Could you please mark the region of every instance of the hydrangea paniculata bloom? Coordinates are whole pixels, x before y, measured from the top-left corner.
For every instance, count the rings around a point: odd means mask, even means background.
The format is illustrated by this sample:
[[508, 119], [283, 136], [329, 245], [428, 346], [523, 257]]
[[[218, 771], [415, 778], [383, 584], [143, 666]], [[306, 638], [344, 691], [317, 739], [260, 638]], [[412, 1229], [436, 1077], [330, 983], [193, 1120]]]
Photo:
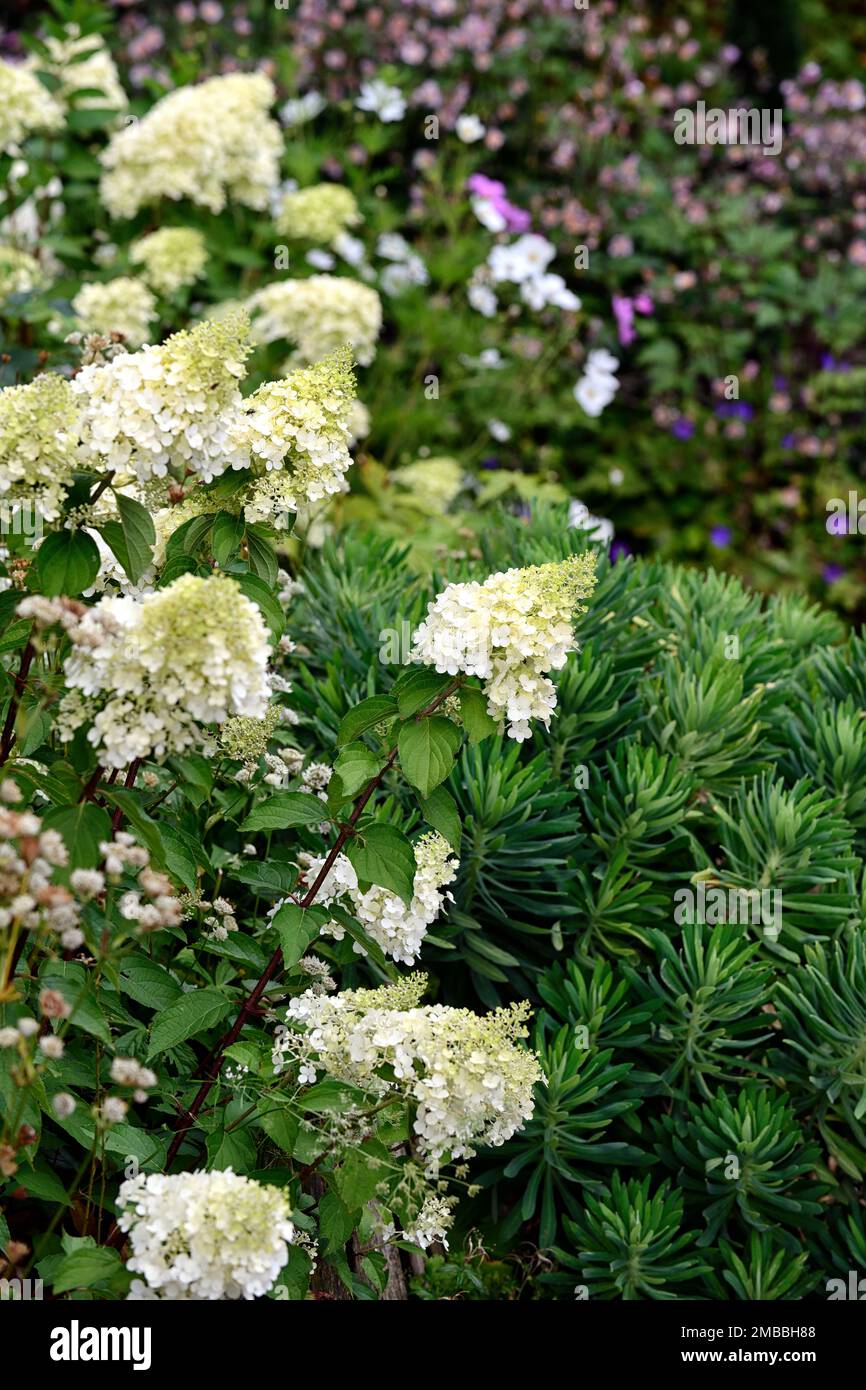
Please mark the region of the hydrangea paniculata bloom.
[[429, 832], [421, 836], [414, 845], [416, 865], [411, 902], [407, 905], [399, 896], [375, 884], [362, 894], [358, 889], [351, 894], [355, 915], [369, 936], [394, 960], [411, 966], [419, 956], [428, 927], [438, 918], [446, 895], [442, 890], [457, 877], [458, 860], [451, 857], [450, 845], [438, 832]]
[[157, 316], [155, 296], [143, 281], [134, 277], [122, 276], [106, 282], [84, 283], [71, 302], [76, 318], [76, 327], [84, 333], [97, 333], [103, 335], [120, 334], [130, 348], [138, 348], [150, 340], [151, 326]]
[[563, 667], [569, 653], [577, 648], [572, 624], [576, 615], [587, 610], [581, 601], [589, 595], [595, 583], [593, 554], [574, 555], [563, 561], [493, 574], [484, 582], [451, 583], [428, 607], [428, 615], [413, 635], [413, 658], [443, 673], [476, 676], [481, 679], [491, 718], [508, 720], [508, 735], [520, 741], [529, 737], [532, 718], [548, 724], [556, 705], [556, 691], [546, 673]]
[[306, 240], [322, 244], [331, 244], [341, 232], [360, 223], [362, 219], [355, 197], [349, 189], [339, 184], [325, 183], [286, 193], [283, 197], [275, 220], [278, 232], [291, 238]]
[[0, 61], [0, 153], [15, 153], [20, 143], [31, 134], [56, 131], [63, 125], [63, 109], [27, 65]]
[[370, 365], [375, 355], [376, 343], [382, 324], [382, 307], [378, 294], [369, 287], [349, 278], [324, 275], [314, 275], [306, 279], [277, 281], [255, 292], [246, 302], [253, 320], [253, 334], [261, 344], [285, 339], [296, 346], [293, 362], [304, 363], [314, 362], [348, 343], [359, 365]]
[[[422, 835], [414, 845], [416, 864], [412, 899], [408, 905], [396, 894], [378, 885], [373, 885], [365, 892], [361, 891], [354, 868], [346, 856], [339, 855], [317, 895], [317, 902], [327, 905], [345, 894], [346, 905], [362, 924], [368, 935], [393, 959], [412, 965], [420, 953], [428, 928], [438, 917], [446, 896], [442, 890], [456, 878], [458, 863], [445, 839], [437, 832], [429, 832]], [[304, 873], [306, 883], [314, 882], [324, 863], [324, 858], [311, 860]], [[341, 938], [344, 930], [338, 922], [332, 922], [324, 930], [324, 934]]]
[[219, 321], [209, 320], [170, 336], [163, 344], [116, 356], [109, 363], [86, 366], [73, 379], [72, 388], [82, 399], [81, 441], [83, 462], [106, 468], [135, 471], [140, 482], [166, 474], [170, 467], [196, 472], [207, 482], [229, 467], [243, 468], [249, 460], [243, 450], [231, 452], [227, 440], [227, 427], [242, 402], [238, 384], [245, 374], [244, 363], [250, 349], [248, 321], [243, 313], [234, 312]]
[[75, 398], [69, 383], [57, 375], [43, 374], [27, 384], [0, 389], [0, 492], [7, 503], [24, 502], [35, 505], [44, 520], [51, 521], [58, 519], [60, 507], [72, 482], [76, 465], [77, 411]]
[[142, 276], [159, 295], [171, 295], [181, 288], [191, 284], [203, 274], [207, 261], [207, 251], [204, 235], [193, 227], [164, 227], [136, 241], [131, 247], [130, 258], [133, 264], [142, 266]]
[[288, 1259], [288, 1245], [295, 1239], [288, 1202], [282, 1190], [228, 1170], [140, 1175], [124, 1181], [119, 1190], [119, 1229], [129, 1234], [132, 1253], [127, 1267], [144, 1278], [145, 1284], [134, 1284], [131, 1299], [208, 1300], [251, 1299], [267, 1294]]
[[263, 719], [268, 705], [268, 634], [259, 609], [228, 576], [212, 575], [204, 578], [187, 574], [143, 598], [105, 596], [87, 611], [70, 633], [73, 648], [64, 665], [68, 692], [59, 709], [59, 727], [64, 738], [89, 719], [92, 723], [88, 736], [106, 767], [126, 767], [133, 758], [159, 757], [191, 748], [212, 752], [212, 742], [204, 726], [221, 723], [235, 714]]
[[533, 1086], [543, 1078], [536, 1056], [518, 1044], [527, 1034], [528, 1005], [522, 1002], [480, 1016], [466, 1009], [419, 1003], [427, 984], [426, 975], [415, 974], [382, 988], [347, 991], [334, 996], [308, 991], [291, 1001], [286, 1015], [288, 1023], [303, 1026], [301, 1035], [288, 1029], [278, 1034], [274, 1051], [274, 1066], [282, 1067], [287, 1052], [301, 1058], [307, 1080], [319, 1069], [377, 1095], [402, 1094], [415, 1105], [414, 1129], [420, 1150], [434, 1167], [447, 1153], [452, 1159], [473, 1154], [476, 1144], [501, 1145], [524, 1125], [533, 1112]]
[[116, 134], [100, 157], [105, 171], [100, 184], [101, 198], [112, 217], [127, 218], [164, 197], [174, 201], [185, 198], [218, 214], [230, 197], [255, 210], [264, 210], [278, 179], [282, 135], [278, 124], [267, 115], [275, 95], [273, 84], [264, 74], [233, 73], [178, 88], [161, 99], [141, 120]]
[[349, 432], [348, 418], [356, 387], [350, 353], [346, 347], [315, 365], [295, 371], [287, 378], [264, 384], [246, 399], [229, 433], [230, 450], [249, 454], [254, 480], [243, 495], [244, 514], [248, 521], [267, 520], [279, 526], [284, 512], [296, 512], [303, 502], [313, 502], [340, 491], [344, 474], [352, 462], [348, 447]]

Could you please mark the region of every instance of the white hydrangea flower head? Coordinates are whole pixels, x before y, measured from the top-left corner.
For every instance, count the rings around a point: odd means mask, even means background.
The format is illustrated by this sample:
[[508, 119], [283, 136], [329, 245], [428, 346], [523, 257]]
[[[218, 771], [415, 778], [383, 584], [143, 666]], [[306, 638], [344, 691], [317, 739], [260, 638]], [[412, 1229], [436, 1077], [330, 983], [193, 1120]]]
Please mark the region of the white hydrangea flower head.
[[563, 668], [569, 653], [577, 649], [573, 626], [575, 616], [587, 610], [581, 600], [589, 596], [596, 581], [594, 554], [588, 553], [561, 561], [493, 574], [485, 582], [451, 583], [428, 607], [428, 615], [414, 634], [412, 656], [417, 661], [454, 676], [460, 673], [481, 678], [491, 718], [508, 721], [507, 734], [520, 742], [530, 737], [530, 721], [536, 718], [547, 726], [556, 706], [556, 691], [546, 673]]
[[282, 197], [275, 221], [278, 232], [293, 239], [306, 240], [321, 244], [331, 244], [340, 234], [363, 220], [353, 193], [344, 186], [332, 183], [324, 183], [288, 192]]
[[397, 895], [375, 884], [362, 894], [357, 887], [350, 895], [355, 915], [369, 936], [394, 960], [411, 966], [419, 956], [428, 928], [438, 917], [446, 897], [442, 890], [456, 878], [459, 861], [451, 856], [451, 849], [444, 837], [435, 831], [423, 834], [415, 844], [416, 870], [413, 885], [413, 897], [408, 905]]
[[107, 109], [122, 112], [128, 108], [128, 100], [119, 78], [118, 71], [108, 48], [102, 39], [94, 33], [82, 35], [77, 25], [66, 25], [66, 38], [47, 34], [45, 38], [46, 54], [40, 56], [39, 67], [51, 74], [60, 83], [55, 93], [56, 99], [65, 106], [79, 92], [88, 92], [75, 101], [76, 109]]
[[484, 1015], [442, 1005], [419, 1005], [428, 981], [423, 974], [414, 974], [381, 988], [327, 995], [310, 990], [292, 1000], [286, 1013], [287, 1023], [301, 1026], [302, 1034], [286, 1029], [275, 1040], [274, 1065], [281, 1067], [288, 1052], [306, 1068], [307, 1077], [316, 1068], [377, 1095], [402, 1094], [415, 1105], [414, 1130], [420, 1150], [434, 1167], [447, 1155], [452, 1159], [471, 1156], [478, 1144], [500, 1145], [518, 1131], [533, 1112], [533, 1086], [544, 1078], [537, 1057], [518, 1043], [527, 1036], [528, 1003], [513, 1004]]
[[81, 460], [101, 468], [133, 470], [141, 483], [167, 474], [169, 468], [196, 473], [207, 482], [229, 468], [243, 468], [249, 463], [246, 452], [228, 447], [228, 427], [242, 402], [238, 383], [245, 375], [245, 360], [250, 350], [249, 323], [243, 312], [235, 312], [218, 321], [208, 320], [171, 336], [161, 345], [145, 347], [136, 353], [121, 353], [108, 362], [84, 367], [73, 379], [72, 388], [82, 401]]
[[233, 73], [175, 89], [159, 101], [140, 121], [115, 134], [100, 158], [105, 171], [99, 186], [103, 203], [112, 217], [127, 218], [164, 198], [176, 201], [185, 198], [217, 214], [224, 208], [229, 197], [250, 208], [264, 211], [279, 177], [279, 163], [283, 141], [279, 125], [267, 114], [276, 96], [272, 82], [262, 73]]
[[208, 258], [204, 235], [193, 227], [164, 227], [134, 242], [130, 250], [130, 258], [133, 264], [143, 266], [142, 275], [154, 291], [163, 296], [172, 295], [182, 288], [191, 284], [203, 274]]
[[84, 283], [71, 302], [76, 321], [76, 328], [85, 333], [98, 333], [102, 335], [120, 334], [130, 348], [137, 348], [150, 341], [152, 325], [157, 317], [156, 299], [143, 280], [134, 277], [122, 276], [106, 282]]
[[0, 303], [13, 295], [32, 293], [44, 286], [46, 278], [38, 261], [29, 252], [4, 244], [0, 248]]
[[29, 383], [0, 390], [0, 494], [6, 502], [26, 502], [37, 507], [44, 521], [53, 521], [58, 518], [60, 507], [72, 482], [76, 464], [77, 442], [77, 409], [75, 397], [69, 383], [55, 374], [42, 374]]
[[127, 1267], [144, 1278], [145, 1284], [129, 1296], [175, 1300], [247, 1300], [263, 1296], [270, 1290], [288, 1258], [288, 1247], [295, 1237], [288, 1203], [282, 1190], [228, 1170], [139, 1175], [120, 1185], [118, 1227], [129, 1235], [132, 1253]]
[[212, 753], [213, 741], [204, 726], [222, 723], [233, 715], [264, 718], [270, 693], [268, 633], [259, 609], [228, 576], [216, 574], [204, 578], [188, 574], [142, 598], [106, 596], [88, 610], [70, 633], [72, 649], [64, 667], [69, 694], [59, 706], [59, 726], [65, 739], [88, 718], [93, 723], [88, 736], [106, 767], [125, 767], [133, 758], [158, 757], [192, 748]]
[[0, 153], [15, 154], [20, 144], [29, 136], [36, 133], [49, 133], [57, 130], [63, 125], [63, 112], [60, 105], [36, 76], [29, 65], [0, 61]]
[[248, 522], [264, 520], [285, 527], [288, 513], [296, 513], [301, 503], [317, 501], [341, 491], [344, 475], [353, 461], [348, 448], [350, 409], [356, 392], [350, 349], [343, 348], [311, 367], [299, 369], [286, 378], [261, 385], [243, 404], [228, 434], [229, 451], [248, 456], [255, 478], [244, 496], [244, 514]]
[[283, 340], [295, 344], [295, 352], [289, 366], [314, 362], [349, 343], [357, 363], [367, 367], [373, 360], [382, 323], [382, 302], [375, 290], [352, 279], [321, 274], [306, 279], [277, 281], [255, 292], [246, 303], [253, 320], [253, 334], [260, 344]]

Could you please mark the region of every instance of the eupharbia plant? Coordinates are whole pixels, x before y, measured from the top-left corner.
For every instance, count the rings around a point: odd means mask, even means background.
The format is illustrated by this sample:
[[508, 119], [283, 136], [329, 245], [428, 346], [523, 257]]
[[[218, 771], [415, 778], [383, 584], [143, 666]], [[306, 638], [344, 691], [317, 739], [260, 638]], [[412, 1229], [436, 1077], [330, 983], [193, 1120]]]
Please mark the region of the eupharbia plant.
[[[10, 1274], [35, 1270], [56, 1295], [182, 1299], [303, 1298], [310, 1282], [346, 1297], [374, 1298], [402, 1281], [398, 1250], [444, 1240], [478, 1145], [503, 1145], [530, 1120], [541, 1065], [526, 1044], [529, 1005], [520, 1002], [483, 1013], [430, 1001], [427, 975], [415, 966], [459, 868], [462, 829], [456, 801], [444, 786], [462, 747], [499, 733], [518, 743], [549, 722], [557, 700], [551, 676], [575, 649], [574, 622], [595, 581], [591, 554], [447, 585], [416, 628], [409, 663], [388, 692], [356, 701], [341, 720], [331, 761], [313, 762], [294, 745], [295, 714], [279, 663], [295, 646], [285, 630], [285, 606], [298, 586], [276, 559], [299, 508], [338, 490], [351, 460], [347, 445], [355, 379], [346, 349], [242, 396], [250, 325], [237, 313], [132, 353], [85, 338], [82, 368], [69, 380], [49, 375], [0, 393], [0, 481], [12, 510], [35, 509], [44, 535], [34, 554], [13, 531], [2, 596], [5, 714], [0, 741], [0, 1092], [3, 1116], [0, 1239]], [[415, 810], [395, 810], [398, 779], [413, 789]], [[45, 1214], [34, 1232], [32, 1202]]]

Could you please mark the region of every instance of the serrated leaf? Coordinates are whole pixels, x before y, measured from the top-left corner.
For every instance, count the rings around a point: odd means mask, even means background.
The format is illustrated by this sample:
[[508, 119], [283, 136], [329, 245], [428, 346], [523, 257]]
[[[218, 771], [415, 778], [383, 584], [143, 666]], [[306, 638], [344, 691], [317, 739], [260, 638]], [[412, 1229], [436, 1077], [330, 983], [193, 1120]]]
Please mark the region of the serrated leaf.
[[274, 915], [271, 923], [278, 935], [283, 956], [284, 967], [288, 970], [292, 968], [305, 953], [310, 944], [319, 936], [322, 927], [328, 920], [328, 913], [322, 907], [305, 909], [293, 903], [287, 903], [282, 905]]
[[395, 691], [400, 715], [406, 717], [413, 715], [427, 706], [451, 684], [454, 678], [448, 674], [443, 675], [431, 670], [422, 668], [411, 672], [400, 681]]
[[285, 1107], [276, 1105], [273, 1099], [266, 1097], [259, 1104], [258, 1122], [261, 1128], [274, 1143], [288, 1155], [293, 1153], [299, 1129], [299, 1118]]
[[263, 580], [254, 574], [245, 574], [238, 576], [234, 576], [243, 593], [260, 608], [263, 617], [271, 632], [272, 639], [275, 643], [282, 635], [285, 625], [284, 614], [273, 592]]
[[471, 745], [477, 744], [485, 738], [498, 732], [498, 724], [487, 712], [487, 701], [482, 691], [470, 686], [464, 686], [458, 691], [462, 718]]
[[209, 987], [191, 991], [184, 994], [155, 1019], [151, 1032], [148, 1060], [177, 1045], [192, 1036], [215, 1026], [231, 1009], [230, 1001], [215, 989]]
[[418, 789], [425, 798], [450, 774], [461, 739], [461, 733], [449, 719], [439, 716], [428, 716], [403, 725], [400, 729], [398, 739], [400, 765], [409, 782]]
[[334, 774], [339, 780], [339, 791], [333, 792], [329, 783], [329, 799], [333, 804], [338, 794], [340, 802], [353, 798], [380, 771], [383, 759], [375, 754], [362, 742], [352, 742], [341, 750], [334, 763]]
[[131, 581], [136, 584], [153, 562], [153, 549], [156, 539], [155, 528], [149, 512], [141, 503], [121, 493], [117, 493], [116, 498], [125, 544], [127, 557], [126, 562], [121, 561]]
[[166, 853], [160, 827], [147, 813], [137, 792], [124, 788], [103, 788], [101, 793], [109, 803], [119, 807], [140, 841], [147, 849], [154, 867], [162, 870], [166, 866]]
[[114, 1249], [103, 1246], [96, 1246], [77, 1249], [66, 1255], [55, 1271], [52, 1278], [52, 1288], [55, 1295], [78, 1288], [90, 1288], [111, 1278], [122, 1271], [123, 1267], [118, 1252]]
[[38, 549], [35, 565], [38, 591], [51, 597], [61, 595], [75, 597], [91, 586], [98, 573], [100, 565], [99, 550], [93, 538], [83, 531], [64, 530], [47, 535]]
[[420, 808], [424, 820], [442, 835], [454, 851], [459, 854], [462, 835], [462, 829], [458, 809], [453, 797], [444, 786], [439, 786], [427, 798], [420, 800]]
[[381, 886], [395, 893], [407, 903], [412, 900], [416, 868], [414, 850], [408, 838], [394, 826], [371, 821], [360, 822], [353, 837], [347, 842], [346, 853], [359, 878], [363, 881]]
[[206, 1143], [208, 1158], [207, 1166], [208, 1170], [232, 1168], [236, 1172], [246, 1173], [255, 1164], [256, 1156], [255, 1141], [248, 1128], [240, 1127], [231, 1131], [220, 1130], [207, 1136]]
[[177, 1000], [183, 992], [179, 984], [164, 966], [144, 955], [139, 955], [132, 958], [125, 958], [120, 967], [120, 988], [133, 999], [146, 1007], [162, 1011]]
[[101, 860], [100, 841], [111, 840], [111, 821], [106, 811], [89, 801], [69, 806], [56, 806], [49, 809], [43, 817], [43, 827], [56, 830], [61, 834], [69, 854], [70, 868], [94, 868]]
[[278, 562], [274, 547], [268, 539], [258, 533], [256, 527], [248, 527], [246, 535], [247, 554], [251, 572], [262, 580], [272, 589], [276, 583], [278, 574]]
[[397, 702], [390, 696], [372, 696], [362, 701], [345, 715], [339, 727], [337, 739], [338, 746], [354, 741], [359, 735], [382, 721], [398, 713]]
[[328, 818], [326, 808], [315, 795], [282, 791], [278, 791], [255, 807], [240, 826], [241, 831], [251, 832], [261, 830], [283, 830], [294, 826], [318, 824]]
[[243, 516], [221, 511], [214, 520], [211, 541], [211, 552], [218, 565], [224, 567], [238, 553], [245, 532], [245, 521]]
[[354, 1223], [351, 1214], [341, 1199], [334, 1193], [328, 1192], [320, 1199], [318, 1210], [320, 1240], [324, 1242], [325, 1253], [331, 1253], [343, 1246], [352, 1234]]

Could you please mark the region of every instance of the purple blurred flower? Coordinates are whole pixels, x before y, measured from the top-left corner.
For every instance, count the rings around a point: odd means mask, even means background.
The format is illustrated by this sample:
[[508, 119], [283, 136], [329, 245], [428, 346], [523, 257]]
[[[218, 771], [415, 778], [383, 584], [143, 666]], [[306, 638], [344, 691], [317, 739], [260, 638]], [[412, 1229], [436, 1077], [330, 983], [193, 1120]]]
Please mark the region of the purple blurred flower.
[[836, 564], [829, 564], [823, 567], [822, 575], [826, 584], [831, 584], [843, 578], [846, 572], [843, 566]]
[[732, 418], [750, 420], [754, 417], [754, 409], [749, 403], [738, 401], [726, 401], [716, 406], [714, 412], [719, 418]]
[[621, 540], [615, 540], [610, 547], [609, 555], [612, 563], [616, 563], [618, 560], [626, 558], [631, 554], [631, 550], [627, 543]]
[[622, 346], [628, 346], [635, 340], [636, 334], [633, 326], [634, 308], [632, 300], [627, 297], [614, 294], [612, 298], [612, 308], [617, 327], [619, 341]]
[[726, 548], [730, 544], [732, 537], [732, 533], [729, 527], [722, 525], [712, 528], [710, 534], [710, 542], [715, 548], [722, 549]]
[[686, 417], [681, 417], [672, 424], [671, 432], [677, 439], [685, 441], [690, 439], [694, 435], [695, 429], [694, 423]]
[[531, 223], [530, 213], [510, 203], [506, 196], [505, 184], [479, 173], [471, 174], [467, 182], [467, 188], [474, 197], [479, 198], [490, 204], [493, 209], [504, 221], [506, 230], [516, 233], [523, 233], [529, 230]]
[[832, 353], [824, 352], [821, 358], [821, 370], [828, 372], [846, 372], [850, 371], [850, 364], [843, 361], [837, 361]]

